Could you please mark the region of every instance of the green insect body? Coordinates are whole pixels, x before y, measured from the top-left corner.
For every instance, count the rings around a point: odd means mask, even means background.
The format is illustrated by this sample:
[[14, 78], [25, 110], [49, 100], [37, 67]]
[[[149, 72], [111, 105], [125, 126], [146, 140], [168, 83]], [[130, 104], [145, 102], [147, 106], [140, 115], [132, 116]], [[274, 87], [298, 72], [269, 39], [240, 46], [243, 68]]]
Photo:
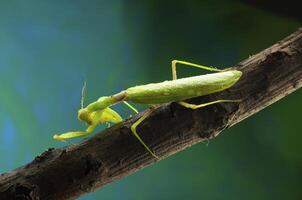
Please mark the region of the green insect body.
[[[184, 100], [213, 93], [222, 91], [233, 86], [240, 78], [243, 72], [236, 70], [225, 71], [207, 67], [183, 61], [174, 60], [172, 63], [172, 70], [173, 80], [131, 87], [112, 96], [105, 96], [90, 104], [85, 108], [81, 108], [78, 112], [78, 119], [85, 122], [89, 125], [86, 131], [77, 131], [64, 133], [60, 135], [54, 135], [54, 139], [63, 140], [75, 137], [85, 136], [91, 133], [97, 125], [107, 122], [118, 123], [122, 121], [121, 116], [109, 107], [117, 103], [129, 101], [135, 103], [155, 105], [172, 102], [178, 102], [179, 104], [188, 108], [194, 109], [207, 106], [212, 104], [224, 102], [238, 102], [238, 100], [220, 100], [198, 105], [190, 104], [182, 101]], [[185, 78], [176, 79], [176, 63], [178, 63], [217, 72], [217, 73], [208, 74]], [[136, 128], [140, 123], [152, 113], [152, 110], [148, 111], [142, 117], [133, 124], [131, 128], [132, 132], [142, 144], [154, 157], [158, 158], [143, 141], [137, 133]], [[132, 106], [126, 103], [131, 109], [135, 110]]]
[[237, 82], [241, 75], [241, 72], [233, 70], [234, 71], [221, 72], [217, 73], [184, 78], [179, 79], [170, 81], [166, 81], [159, 83], [155, 83], [144, 85], [132, 87], [125, 91], [126, 95], [126, 101], [130, 101], [135, 103], [150, 104], [159, 104], [166, 103], [174, 101], [180, 101], [194, 97], [203, 96], [208, 94], [217, 92], [222, 91], [230, 87], [236, 82]]
[[170, 81], [166, 81], [159, 83], [153, 83], [145, 85], [135, 86], [116, 94], [112, 96], [107, 96], [99, 98], [97, 101], [92, 103], [87, 106], [87, 110], [91, 111], [100, 110], [106, 108], [122, 101], [130, 101], [134, 103], [147, 104], [161, 104], [175, 101], [179, 101], [209, 94], [217, 92], [222, 91], [230, 87], [238, 81], [242, 73], [242, 72], [235, 70], [230, 71], [222, 72], [179, 79]]

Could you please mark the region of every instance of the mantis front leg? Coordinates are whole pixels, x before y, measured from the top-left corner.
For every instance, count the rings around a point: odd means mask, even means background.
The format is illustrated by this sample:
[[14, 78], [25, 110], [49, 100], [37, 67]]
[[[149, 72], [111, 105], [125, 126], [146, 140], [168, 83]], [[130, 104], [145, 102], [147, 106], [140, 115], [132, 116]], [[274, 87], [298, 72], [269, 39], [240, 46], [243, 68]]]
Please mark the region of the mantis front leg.
[[118, 113], [111, 109], [112, 108], [107, 107], [107, 108], [98, 111], [90, 112], [84, 109], [80, 109], [79, 112], [79, 119], [85, 122], [89, 125], [85, 131], [73, 131], [64, 133], [59, 135], [60, 134], [55, 134], [53, 137], [54, 139], [62, 141], [73, 138], [78, 137], [86, 136], [92, 133], [96, 126], [103, 123], [108, 122], [115, 123], [119, 123], [123, 120], [122, 119]]
[[98, 124], [93, 124], [89, 126], [88, 127], [85, 131], [73, 131], [64, 133], [59, 135], [57, 134], [56, 133], [53, 137], [55, 140], [64, 141], [67, 139], [78, 137], [86, 136], [92, 133], [95, 128], [97, 125]]

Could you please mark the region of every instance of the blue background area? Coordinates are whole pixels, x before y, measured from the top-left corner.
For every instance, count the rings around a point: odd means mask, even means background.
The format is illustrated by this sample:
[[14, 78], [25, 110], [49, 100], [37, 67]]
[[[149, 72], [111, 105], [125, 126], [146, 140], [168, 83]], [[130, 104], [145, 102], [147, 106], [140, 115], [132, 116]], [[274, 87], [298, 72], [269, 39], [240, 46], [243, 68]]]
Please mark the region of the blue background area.
[[[301, 25], [293, 19], [275, 15], [235, 1], [192, 1], [171, 3], [158, 1], [124, 1], [120, 0], [104, 1], [31, 0], [23, 1], [11, 0], [0, 2], [0, 161], [0, 173], [12, 170], [30, 161], [49, 147], [59, 147], [65, 145], [52, 139], [53, 133], [84, 128], [84, 125], [77, 121], [76, 115], [80, 105], [82, 83], [87, 79], [87, 90], [86, 103], [91, 102], [103, 95], [109, 95], [134, 85], [171, 79], [170, 62], [173, 58], [218, 67], [231, 66], [271, 45], [297, 29]], [[302, 182], [302, 140], [300, 119], [302, 94], [298, 91], [228, 130], [207, 145], [203, 144], [196, 145], [189, 149], [85, 196], [79, 199], [133, 200], [146, 199], [300, 199]], [[179, 69], [179, 75], [188, 76], [201, 73], [198, 69]], [[125, 117], [129, 116], [130, 110], [118, 105], [115, 109]], [[141, 110], [146, 107], [138, 106]]]

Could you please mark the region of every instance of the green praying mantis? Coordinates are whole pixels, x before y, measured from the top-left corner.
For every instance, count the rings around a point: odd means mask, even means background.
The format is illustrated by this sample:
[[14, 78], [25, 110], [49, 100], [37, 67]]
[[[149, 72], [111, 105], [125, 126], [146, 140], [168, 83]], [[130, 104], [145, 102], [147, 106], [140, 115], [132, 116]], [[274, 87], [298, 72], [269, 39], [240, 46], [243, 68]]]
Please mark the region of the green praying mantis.
[[[95, 129], [97, 125], [104, 123], [119, 123], [123, 120], [119, 114], [109, 107], [122, 101], [125, 104], [137, 113], [136, 109], [130, 105], [127, 101], [135, 103], [154, 105], [162, 104], [172, 102], [176, 102], [182, 106], [191, 109], [196, 109], [218, 103], [229, 102], [238, 102], [241, 100], [218, 100], [197, 105], [185, 102], [184, 100], [217, 92], [222, 91], [232, 86], [240, 79], [242, 72], [237, 70], [221, 70], [184, 61], [176, 60], [172, 60], [172, 80], [158, 83], [153, 83], [131, 87], [111, 96], [105, 96], [101, 97], [96, 101], [83, 108], [83, 89], [82, 92], [82, 99], [81, 108], [78, 112], [78, 119], [85, 122], [89, 127], [84, 131], [73, 131], [60, 134], [55, 134], [53, 138], [60, 141], [76, 137], [87, 136]], [[181, 64], [188, 66], [195, 67], [211, 71], [216, 73], [177, 79], [176, 64]], [[136, 130], [139, 125], [154, 111], [154, 107], [151, 106], [149, 110], [142, 115], [136, 122], [131, 125], [131, 130], [134, 135], [150, 154], [156, 158], [158, 157], [145, 143]]]

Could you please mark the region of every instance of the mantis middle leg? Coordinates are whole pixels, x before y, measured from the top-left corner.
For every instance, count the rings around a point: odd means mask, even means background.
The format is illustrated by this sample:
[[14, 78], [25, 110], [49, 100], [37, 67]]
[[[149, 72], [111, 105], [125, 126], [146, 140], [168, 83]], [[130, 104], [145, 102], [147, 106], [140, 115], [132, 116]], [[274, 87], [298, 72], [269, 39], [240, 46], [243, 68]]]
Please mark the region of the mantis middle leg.
[[141, 138], [136, 131], [137, 126], [144, 121], [147, 117], [151, 115], [151, 114], [154, 110], [155, 109], [151, 107], [147, 112], [143, 114], [141, 118], [139, 118], [133, 125], [132, 123], [131, 130], [134, 135], [145, 148], [151, 155], [157, 159], [158, 159], [158, 155], [157, 157], [151, 150], [144, 142]]
[[134, 112], [136, 113], [134, 114], [138, 114], [138, 112], [136, 108], [135, 108], [130, 104], [126, 101], [123, 101], [124, 104], [128, 107]]
[[[155, 155], [138, 134], [136, 130], [137, 126], [143, 122], [154, 110], [154, 108], [153, 107], [149, 107], [151, 108], [139, 118], [136, 122], [131, 125], [131, 131], [134, 135], [145, 148], [151, 155], [157, 159], [158, 159], [158, 156]], [[138, 113], [137, 109], [136, 109], [131, 105], [128, 102], [124, 101], [122, 102], [127, 106], [133, 111], [137, 114]]]

